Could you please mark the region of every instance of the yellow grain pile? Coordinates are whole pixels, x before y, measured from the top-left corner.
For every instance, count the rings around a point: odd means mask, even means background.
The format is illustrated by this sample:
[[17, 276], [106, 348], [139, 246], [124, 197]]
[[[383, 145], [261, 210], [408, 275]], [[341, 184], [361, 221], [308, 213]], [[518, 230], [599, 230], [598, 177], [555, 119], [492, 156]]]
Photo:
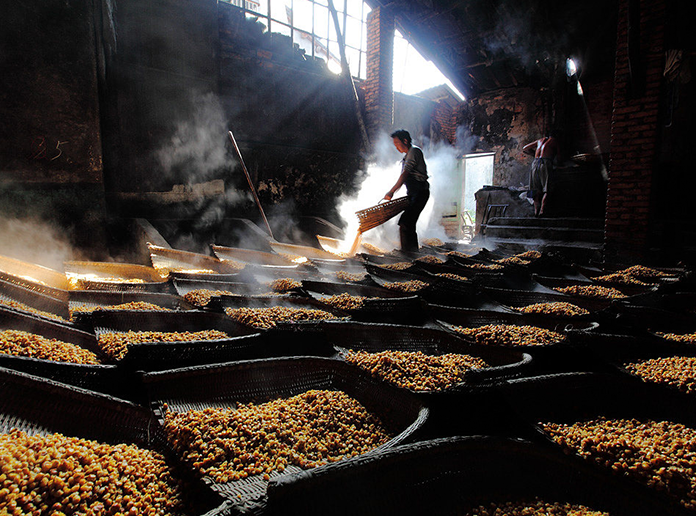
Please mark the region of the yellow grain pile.
[[338, 317], [324, 310], [299, 308], [283, 307], [278, 306], [266, 308], [225, 308], [225, 312], [228, 316], [245, 325], [265, 329], [275, 327], [277, 323], [282, 322], [316, 321], [316, 320], [337, 319]]
[[689, 393], [696, 393], [696, 357], [674, 356], [642, 360], [637, 362], [627, 363], [623, 366], [631, 373], [638, 376], [646, 381], [674, 386], [684, 392]]
[[341, 391], [311, 390], [290, 398], [276, 400], [261, 404], [241, 404], [235, 409], [213, 408], [183, 413], [166, 412], [165, 427], [170, 443], [183, 459], [201, 475], [210, 477], [220, 484], [260, 474], [266, 479], [275, 471], [283, 471], [288, 465], [309, 468], [361, 454], [385, 443], [391, 438], [380, 419], [369, 412], [357, 401]]
[[451, 273], [436, 273], [435, 276], [457, 281], [468, 281], [467, 277]]
[[65, 321], [65, 319], [57, 315], [47, 312], [35, 309], [23, 303], [14, 300], [8, 299], [4, 299], [0, 298], [0, 304], [6, 306], [17, 309], [29, 312], [42, 317], [47, 318], [58, 321]]
[[365, 280], [367, 276], [365, 273], [349, 273], [345, 271], [337, 271], [335, 274], [336, 278], [342, 281], [349, 282], [360, 282]]
[[489, 367], [487, 363], [480, 358], [461, 354], [453, 354], [431, 355], [418, 351], [414, 352], [398, 351], [389, 350], [375, 353], [349, 350], [344, 356], [347, 361], [355, 364], [369, 372], [374, 376], [404, 388], [420, 391], [443, 390], [453, 386], [464, 381], [466, 373], [470, 370]]
[[216, 296], [229, 295], [233, 295], [233, 293], [226, 291], [220, 290], [200, 289], [196, 289], [188, 292], [182, 297], [190, 303], [196, 306], [205, 307], [209, 303], [211, 298]]
[[677, 342], [691, 344], [696, 344], [696, 333], [686, 334], [680, 334], [660, 332], [656, 332], [656, 336], [657, 335], [665, 339]]
[[1, 330], [0, 335], [0, 353], [61, 362], [66, 362], [78, 364], [98, 364], [99, 362], [95, 354], [76, 345], [55, 339], [51, 339], [32, 333], [16, 330]]
[[365, 302], [368, 298], [363, 296], [355, 296], [345, 293], [341, 294], [329, 296], [321, 299], [322, 302], [334, 308], [341, 310], [354, 310], [362, 308]]
[[121, 444], [113, 445], [56, 434], [45, 436], [30, 436], [13, 428], [9, 434], [0, 434], [0, 461], [2, 468], [0, 475], [0, 514], [12, 515], [49, 515], [56, 516], [77, 515], [172, 516], [185, 514], [180, 482], [176, 480], [161, 454], [132, 445]]
[[279, 278], [269, 283], [269, 287], [272, 291], [280, 293], [284, 293], [292, 290], [297, 289], [302, 287], [302, 282], [289, 278]]
[[675, 422], [628, 419], [596, 419], [568, 425], [548, 423], [542, 425], [545, 431], [557, 442], [587, 459], [603, 465], [619, 475], [626, 475], [657, 490], [677, 498], [683, 505], [692, 510], [696, 509], [696, 430]]
[[546, 329], [528, 325], [507, 325], [500, 324], [496, 325], [488, 325], [472, 328], [467, 328], [459, 326], [452, 327], [454, 330], [473, 339], [477, 344], [506, 346], [541, 345], [548, 345], [560, 342], [565, 339], [565, 335]]
[[553, 289], [559, 292], [570, 295], [585, 297], [611, 299], [618, 299], [627, 297], [620, 291], [610, 287], [604, 287], [596, 285], [573, 285], [566, 287], [558, 287]]
[[116, 360], [122, 359], [127, 353], [127, 347], [132, 344], [160, 342], [181, 342], [196, 341], [217, 340], [229, 338], [229, 335], [224, 332], [217, 330], [204, 330], [196, 332], [168, 332], [146, 331], [106, 332], [99, 335], [98, 341], [101, 348], [107, 355]]
[[525, 306], [517, 309], [522, 313], [535, 314], [540, 314], [564, 317], [575, 317], [589, 314], [590, 312], [587, 310], [571, 303], [563, 302], [551, 302], [547, 303], [539, 303]]
[[414, 293], [419, 291], [429, 286], [429, 284], [425, 282], [418, 280], [409, 280], [411, 281], [395, 282], [388, 282], [384, 283], [384, 287], [389, 289], [407, 293]]

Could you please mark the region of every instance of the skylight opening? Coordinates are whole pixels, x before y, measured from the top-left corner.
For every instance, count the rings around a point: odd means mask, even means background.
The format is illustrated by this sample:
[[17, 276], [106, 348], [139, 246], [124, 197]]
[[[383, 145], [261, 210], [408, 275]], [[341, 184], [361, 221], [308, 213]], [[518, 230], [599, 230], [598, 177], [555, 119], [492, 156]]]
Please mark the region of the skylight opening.
[[415, 95], [431, 88], [445, 84], [463, 101], [465, 97], [454, 85], [437, 67], [433, 62], [426, 59], [404, 38], [400, 31], [395, 30], [394, 47], [393, 86], [394, 91], [410, 95]]

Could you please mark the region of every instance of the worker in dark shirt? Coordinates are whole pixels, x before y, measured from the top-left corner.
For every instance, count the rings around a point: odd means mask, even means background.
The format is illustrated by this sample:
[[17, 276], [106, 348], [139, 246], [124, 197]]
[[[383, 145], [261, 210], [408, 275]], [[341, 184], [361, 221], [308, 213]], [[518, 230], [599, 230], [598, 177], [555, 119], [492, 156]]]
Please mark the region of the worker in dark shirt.
[[530, 175], [530, 185], [534, 206], [535, 216], [540, 217], [547, 215], [545, 211], [547, 201], [549, 185], [550, 180], [553, 174], [553, 160], [558, 154], [558, 142], [552, 134], [529, 143], [523, 147], [523, 152], [534, 156], [534, 160], [531, 166]]
[[419, 247], [416, 229], [416, 223], [430, 196], [427, 169], [422, 150], [412, 144], [412, 138], [407, 130], [398, 130], [391, 134], [394, 145], [398, 151], [405, 154], [402, 163], [402, 171], [396, 183], [383, 198], [390, 201], [396, 192], [405, 184], [409, 204], [399, 219], [401, 251], [412, 252], [418, 251]]

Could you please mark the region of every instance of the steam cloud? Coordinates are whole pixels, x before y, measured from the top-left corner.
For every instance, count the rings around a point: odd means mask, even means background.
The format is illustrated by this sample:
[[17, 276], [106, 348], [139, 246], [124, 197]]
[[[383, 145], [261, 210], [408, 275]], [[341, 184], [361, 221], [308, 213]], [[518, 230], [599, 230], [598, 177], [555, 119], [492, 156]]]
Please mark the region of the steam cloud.
[[[414, 144], [422, 148], [428, 169], [431, 196], [417, 223], [417, 230], [420, 241], [429, 238], [447, 239], [444, 229], [440, 224], [442, 215], [450, 210], [448, 205], [457, 200], [453, 195], [453, 187], [460, 180], [457, 167], [457, 158], [461, 153], [461, 149], [442, 142], [432, 142], [424, 138], [421, 143], [414, 140]], [[352, 196], [343, 196], [339, 201], [338, 211], [345, 224], [345, 231], [344, 251], [350, 247], [359, 227], [359, 221], [354, 212], [376, 205], [396, 182], [401, 172], [401, 156], [394, 147], [391, 138], [382, 133], [374, 145], [375, 153], [374, 162], [369, 165], [364, 179], [357, 194]], [[384, 224], [363, 234], [363, 240], [386, 250], [399, 247], [398, 216]], [[397, 198], [407, 194], [404, 186], [393, 197]], [[462, 138], [466, 145], [475, 145], [470, 139]]]
[[76, 254], [65, 230], [53, 226], [47, 222], [36, 219], [14, 219], [0, 219], [0, 244], [2, 248], [2, 255], [27, 262], [44, 266], [59, 271], [64, 271], [64, 262], [82, 258]]
[[183, 172], [187, 184], [208, 180], [221, 170], [231, 168], [235, 163], [228, 155], [225, 143], [227, 136], [227, 122], [224, 111], [217, 96], [213, 92], [195, 96], [192, 100], [192, 113], [190, 119], [179, 122], [169, 143], [156, 152], [156, 157], [167, 176], [175, 176]]

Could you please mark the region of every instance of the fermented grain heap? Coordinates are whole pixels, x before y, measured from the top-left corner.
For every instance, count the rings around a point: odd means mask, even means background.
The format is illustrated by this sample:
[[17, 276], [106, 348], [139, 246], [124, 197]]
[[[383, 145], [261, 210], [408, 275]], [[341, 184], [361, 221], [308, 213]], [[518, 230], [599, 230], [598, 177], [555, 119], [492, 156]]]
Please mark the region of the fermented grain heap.
[[564, 340], [565, 336], [559, 333], [546, 329], [528, 325], [485, 325], [474, 328], [467, 328], [459, 326], [452, 327], [454, 330], [467, 336], [472, 338], [478, 344], [508, 346], [535, 345], [547, 345], [557, 343]]
[[0, 335], [0, 352], [11, 355], [28, 357], [47, 360], [80, 364], [99, 364], [97, 356], [92, 352], [70, 343], [63, 342], [56, 339], [51, 339], [32, 333], [15, 330], [1, 330]]
[[288, 465], [309, 468], [361, 454], [387, 442], [390, 438], [382, 422], [357, 401], [341, 391], [311, 390], [286, 399], [279, 399], [261, 404], [241, 404], [235, 409], [211, 408], [183, 413], [166, 412], [165, 427], [169, 439], [176, 452], [202, 476], [209, 476], [217, 482], [223, 483], [261, 474], [266, 480], [272, 472], [283, 472]]
[[57, 315], [47, 312], [35, 309], [23, 303], [9, 299], [0, 299], [0, 304], [16, 309], [29, 312], [39, 316], [59, 321], [65, 321], [65, 319]]
[[664, 492], [678, 499], [680, 503], [690, 509], [696, 509], [696, 451], [693, 446], [696, 441], [696, 430], [674, 422], [628, 419], [597, 419], [568, 425], [548, 423], [542, 425], [544, 429], [557, 442], [587, 459], [600, 463], [621, 475], [627, 475], [651, 487]]
[[428, 283], [418, 280], [409, 280], [411, 281], [395, 282], [386, 282], [382, 285], [386, 288], [403, 292], [410, 293], [417, 292], [429, 286]]
[[122, 359], [127, 353], [127, 347], [132, 344], [162, 342], [175, 342], [216, 340], [229, 338], [229, 335], [219, 330], [204, 330], [196, 332], [167, 332], [145, 331], [109, 332], [100, 334], [98, 341], [101, 348], [107, 355], [116, 360]]
[[332, 319], [337, 319], [338, 317], [324, 310], [286, 307], [277, 306], [266, 308], [225, 308], [225, 312], [228, 316], [245, 325], [266, 329], [274, 327], [280, 322], [291, 322]]
[[456, 354], [428, 355], [422, 352], [392, 351], [388, 350], [375, 353], [349, 350], [344, 355], [346, 360], [368, 371], [374, 376], [404, 388], [420, 391], [443, 390], [463, 382], [466, 374], [469, 370], [488, 367], [487, 363], [479, 358], [468, 355]]
[[365, 302], [368, 298], [363, 296], [355, 296], [345, 293], [341, 294], [324, 297], [321, 301], [326, 304], [334, 308], [341, 310], [354, 310], [362, 308]]
[[561, 293], [583, 297], [617, 299], [627, 297], [620, 291], [610, 287], [605, 287], [597, 285], [574, 285], [566, 287], [558, 287], [553, 289]]
[[71, 319], [75, 312], [86, 313], [90, 313], [96, 311], [112, 310], [125, 311], [172, 311], [172, 310], [152, 303], [141, 301], [135, 301], [116, 305], [102, 306], [91, 306], [84, 304], [71, 307], [70, 309]]
[[0, 434], [0, 462], [2, 466], [0, 477], [0, 513], [5, 514], [50, 514], [56, 516], [78, 514], [94, 516], [109, 514], [160, 516], [186, 515], [179, 483], [174, 477], [163, 456], [156, 452], [125, 444], [112, 445], [57, 434], [29, 436], [14, 428], [7, 434]]
[[671, 385], [687, 393], [696, 393], [696, 357], [674, 356], [642, 360], [637, 362], [627, 363], [623, 366], [630, 372], [638, 376], [647, 381], [663, 384]]
[[549, 303], [539, 303], [525, 306], [517, 309], [522, 313], [535, 314], [541, 314], [559, 316], [572, 317], [590, 314], [589, 311], [571, 303], [563, 302], [551, 302]]

